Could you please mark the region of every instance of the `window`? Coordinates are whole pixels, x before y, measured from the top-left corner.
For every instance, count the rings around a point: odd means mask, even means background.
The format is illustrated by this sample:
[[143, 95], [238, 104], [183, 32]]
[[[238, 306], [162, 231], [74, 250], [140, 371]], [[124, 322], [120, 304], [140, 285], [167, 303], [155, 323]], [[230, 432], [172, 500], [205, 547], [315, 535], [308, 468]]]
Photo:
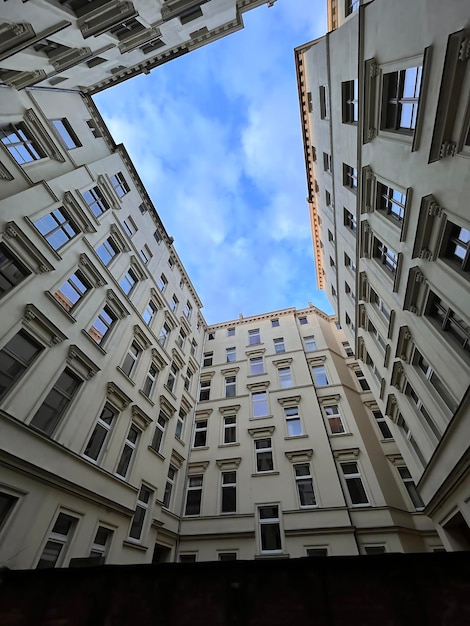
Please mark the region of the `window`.
[[303, 435], [301, 420], [299, 414], [298, 407], [285, 407], [284, 411], [286, 422], [287, 432], [289, 437], [295, 437]]
[[198, 18], [203, 16], [202, 10], [200, 6], [195, 6], [197, 7], [192, 7], [183, 12], [179, 14], [179, 18], [182, 25], [188, 23], [197, 19]]
[[357, 124], [358, 120], [358, 79], [342, 82], [342, 119], [343, 123]]
[[108, 30], [108, 32], [116, 37], [121, 42], [134, 36], [145, 31], [145, 26], [135, 19], [135, 18], [131, 18], [127, 20]]
[[371, 321], [369, 321], [368, 324], [368, 329], [370, 333], [371, 333], [382, 352], [386, 352], [385, 351], [387, 347], [387, 343]]
[[321, 119], [329, 119], [330, 115], [329, 89], [328, 85], [323, 85], [319, 87], [320, 103], [320, 113]]
[[457, 405], [448, 392], [447, 386], [443, 382], [425, 358], [417, 348], [415, 348], [413, 359], [413, 363], [420, 371], [433, 388], [439, 395], [446, 405], [452, 412], [456, 410]]
[[384, 545], [367, 545], [369, 546], [364, 546], [364, 551], [366, 555], [371, 555], [382, 554], [386, 553], [386, 550]]
[[237, 559], [237, 553], [235, 552], [226, 552], [222, 553], [219, 553], [218, 558], [219, 561], [236, 561]]
[[86, 191], [82, 194], [85, 201], [91, 211], [95, 217], [98, 217], [110, 208], [109, 204], [100, 190], [97, 186], [96, 186], [91, 189]]
[[197, 342], [193, 339], [192, 338], [190, 350], [191, 355], [195, 357], [197, 349]]
[[209, 380], [203, 380], [200, 382], [200, 386], [199, 401], [205, 401], [210, 399], [210, 393], [211, 381]]
[[263, 358], [261, 357], [254, 357], [249, 359], [250, 367], [250, 375], [262, 374], [264, 371]]
[[407, 467], [405, 466], [398, 466], [397, 469], [400, 476], [413, 504], [416, 509], [420, 509], [424, 508], [424, 504], [419, 494], [415, 484]]
[[280, 385], [283, 388], [285, 388], [293, 386], [293, 383], [291, 369], [290, 367], [279, 367], [278, 370]]
[[136, 507], [130, 529], [129, 534], [129, 538], [139, 541], [141, 540], [144, 529], [144, 525], [147, 514], [151, 506], [151, 499], [153, 495], [153, 491], [146, 486], [142, 485], [138, 494]]
[[356, 231], [357, 227], [356, 216], [354, 215], [349, 211], [345, 208], [344, 209], [344, 225], [348, 228], [354, 232]]
[[158, 340], [161, 346], [164, 348], [166, 347], [170, 333], [171, 333], [171, 329], [167, 323], [165, 322], [162, 327]]
[[131, 425], [127, 436], [124, 445], [118, 465], [116, 471], [118, 475], [124, 478], [127, 476], [138, 442], [141, 433], [135, 425]]
[[334, 242], [334, 238], [333, 234], [329, 229], [328, 232], [328, 241], [330, 242]]
[[108, 266], [112, 260], [120, 251], [117, 245], [112, 237], [108, 237], [96, 250], [98, 256], [105, 266]]
[[275, 352], [276, 354], [283, 353], [285, 352], [285, 348], [284, 339], [282, 336], [281, 338], [277, 338], [273, 340]]
[[138, 279], [135, 273], [132, 269], [129, 269], [120, 280], [119, 284], [121, 288], [126, 295], [129, 295], [138, 280]]
[[228, 471], [226, 472], [222, 472], [222, 483], [221, 506], [221, 513], [236, 513], [236, 489], [237, 479], [235, 471]]
[[40, 233], [54, 250], [58, 250], [71, 240], [78, 235], [80, 231], [77, 225], [71, 219], [62, 207], [57, 209], [35, 221], [34, 225]]
[[408, 382], [406, 384], [404, 392], [415, 406], [433, 433], [435, 437], [439, 440], [441, 435], [440, 431], [435, 424], [428, 411], [424, 405], [421, 399], [416, 392], [412, 386]]
[[215, 338], [215, 331], [212, 331], [208, 332], [208, 340], [214, 340]]
[[7, 343], [0, 352], [0, 398], [6, 394], [27, 370], [38, 356], [43, 349], [41, 345], [33, 339], [24, 331], [18, 331]]
[[113, 535], [113, 531], [110, 529], [103, 526], [98, 526], [98, 527], [91, 549], [89, 557], [100, 557], [104, 560], [109, 550]]
[[202, 475], [193, 475], [189, 477], [185, 510], [185, 515], [189, 516], [192, 515], [199, 515], [201, 508], [203, 477]]
[[300, 505], [302, 507], [316, 506], [316, 501], [310, 467], [309, 463], [303, 463], [301, 464], [295, 464], [294, 467], [295, 480], [296, 482]]
[[367, 354], [366, 359], [366, 363], [368, 366], [370, 370], [375, 377], [379, 386], [380, 387], [382, 383], [382, 377], [379, 370], [378, 369], [369, 354]]
[[18, 500], [18, 498], [8, 493], [0, 492], [0, 531], [8, 518]]
[[470, 230], [460, 226], [447, 220], [443, 244], [440, 251], [440, 257], [448, 259], [457, 269], [466, 272], [470, 272]]
[[160, 244], [162, 240], [160, 233], [159, 233], [157, 229], [154, 233], [154, 238], [158, 245], [159, 244]]
[[325, 202], [326, 206], [331, 206], [331, 193], [327, 190], [325, 190]]
[[174, 293], [170, 302], [170, 307], [173, 312], [177, 312], [176, 311], [178, 307], [179, 301], [175, 294]]
[[213, 362], [213, 352], [206, 352], [208, 353], [204, 353], [203, 362], [203, 367], [212, 366]]
[[168, 418], [164, 412], [160, 410], [159, 416], [157, 420], [153, 437], [151, 446], [156, 452], [160, 452], [168, 420]]
[[202, 420], [196, 420], [195, 425], [194, 440], [193, 447], [205, 447], [206, 445], [207, 439], [208, 419]]
[[235, 336], [235, 328], [233, 327], [227, 329], [227, 336]]
[[114, 189], [120, 198], [122, 197], [131, 191], [121, 171], [116, 174], [111, 176], [111, 183]]
[[188, 301], [187, 300], [183, 313], [188, 320], [191, 318], [192, 310], [192, 306], [190, 302]]
[[101, 344], [110, 331], [112, 327], [117, 320], [117, 316], [107, 304], [98, 315], [90, 329], [88, 334], [91, 336], [96, 343]]
[[225, 444], [236, 443], [236, 416], [224, 416], [223, 421], [223, 443]]
[[98, 462], [100, 455], [104, 449], [111, 430], [117, 416], [117, 411], [110, 405], [106, 403], [98, 419], [92, 434], [88, 442], [84, 451], [84, 455], [93, 460]]
[[360, 0], [345, 0], [345, 15], [346, 17], [358, 10], [360, 2]]
[[344, 263], [345, 267], [348, 267], [354, 274], [356, 271], [356, 265], [351, 259], [347, 253], [344, 253]]
[[278, 327], [280, 325], [279, 320], [279, 319], [275, 318], [277, 319], [272, 319], [271, 322], [271, 326], [274, 327]]
[[154, 303], [153, 301], [150, 301], [146, 307], [142, 315], [145, 322], [147, 326], [150, 326], [156, 315], [157, 311], [157, 307]]
[[393, 439], [393, 436], [390, 430], [386, 420], [380, 410], [377, 409], [372, 411], [373, 415], [381, 433], [383, 439]]
[[22, 165], [45, 157], [46, 155], [37, 142], [33, 138], [30, 132], [22, 122], [15, 125], [11, 124], [0, 128], [0, 136], [3, 144], [18, 164]]
[[255, 441], [256, 472], [260, 473], [265, 472], [269, 472], [273, 471], [273, 457], [272, 442], [271, 438], [266, 438], [264, 439], [259, 439]]
[[174, 466], [170, 465], [168, 471], [163, 500], [163, 506], [166, 508], [170, 508], [171, 498], [176, 480], [177, 470]]
[[24, 280], [31, 272], [19, 261], [11, 253], [6, 247], [0, 244], [0, 298], [2, 297]]
[[139, 255], [144, 264], [147, 265], [152, 257], [153, 256], [150, 250], [147, 245], [143, 245], [145, 246], [139, 251]]
[[355, 370], [354, 373], [356, 375], [357, 381], [360, 385], [362, 391], [369, 391], [370, 387], [361, 369], [358, 370]]
[[268, 398], [266, 390], [261, 392], [257, 392], [252, 394], [252, 398], [253, 416], [254, 418], [266, 416], [268, 415]]
[[259, 522], [260, 544], [262, 553], [278, 553], [282, 551], [282, 545], [279, 514], [279, 509], [277, 505], [270, 505], [268, 506], [260, 506], [258, 510], [259, 512]]
[[390, 322], [391, 313], [382, 300], [375, 291], [371, 289], [371, 294], [370, 298], [372, 302], [386, 322]]
[[229, 377], [225, 377], [225, 396], [226, 398], [235, 397], [236, 395], [236, 377], [234, 376], [227, 376]]
[[169, 391], [173, 393], [174, 391], [177, 380], [178, 374], [179, 374], [179, 370], [175, 362], [172, 362], [170, 368], [167, 379], [166, 386]]
[[54, 294], [55, 299], [65, 310], [70, 312], [72, 310], [91, 288], [91, 286], [81, 270], [77, 270], [62, 284]]
[[183, 438], [184, 428], [186, 418], [186, 414], [184, 410], [180, 409], [177, 419], [175, 435], [177, 438], [181, 439]]
[[189, 553], [185, 554], [180, 554], [179, 558], [179, 562], [182, 563], [192, 563], [197, 561], [196, 557], [197, 555], [193, 553]]
[[71, 516], [64, 513], [59, 513], [37, 565], [37, 569], [47, 569], [61, 566], [64, 562], [67, 546], [70, 544], [73, 534], [78, 522], [77, 518]]
[[332, 170], [332, 158], [330, 154], [323, 152], [323, 159], [324, 171], [330, 172], [331, 174]]
[[136, 367], [138, 361], [142, 353], [142, 350], [137, 342], [133, 341], [129, 348], [121, 369], [129, 378], [134, 371]]
[[317, 366], [312, 366], [312, 372], [314, 380], [315, 387], [328, 386], [329, 382], [324, 364]]
[[70, 150], [82, 146], [68, 121], [65, 117], [60, 119], [54, 119], [50, 121], [56, 133], [59, 137], [62, 142], [68, 150]]
[[383, 91], [381, 129], [397, 132], [412, 134], [416, 126], [419, 99], [422, 77], [422, 67], [420, 66], [400, 70], [383, 75]]
[[143, 394], [147, 397], [150, 398], [154, 390], [159, 371], [155, 363], [152, 362], [149, 369], [146, 377], [144, 383], [142, 390]]
[[340, 464], [352, 504], [353, 505], [360, 505], [369, 504], [369, 501], [365, 491], [360, 473], [356, 462], [347, 462]]
[[350, 342], [344, 341], [346, 342], [342, 342], [343, 350], [344, 348], [347, 357], [354, 357], [354, 353], [349, 343]]
[[[86, 122], [86, 123], [88, 127], [91, 131], [94, 137], [94, 138], [98, 138], [102, 137], [101, 131], [100, 131], [98, 123], [94, 120], [89, 118]], [[91, 67], [93, 66], [89, 64], [93, 62], [91, 61], [98, 61], [100, 62], [96, 64], [98, 64], [107, 60], [99, 57], [96, 57], [87, 62], [88, 66]]]
[[338, 405], [324, 406], [324, 411], [327, 419], [330, 432], [332, 435], [344, 433], [345, 429], [343, 424]]
[[331, 256], [330, 255], [329, 260], [330, 266], [334, 268], [335, 266], [335, 262]]
[[309, 337], [304, 337], [304, 341], [305, 349], [307, 352], [314, 351], [317, 349], [317, 345], [314, 336], [307, 336]]
[[430, 291], [428, 302], [425, 311], [425, 315], [433, 319], [452, 341], [456, 342], [466, 353], [470, 352], [470, 327], [450, 306], [437, 296], [434, 292]]
[[82, 382], [82, 380], [69, 370], [65, 369], [49, 392], [38, 410], [31, 421], [32, 426], [51, 436], [56, 429], [63, 414], [70, 403]]
[[306, 552], [307, 557], [324, 557], [328, 556], [328, 549], [326, 548], [308, 548], [307, 547]]
[[260, 333], [259, 329], [252, 329], [254, 330], [249, 330], [248, 333], [249, 345], [255, 345], [261, 343], [260, 337]]
[[403, 222], [405, 212], [406, 194], [392, 188], [382, 183], [378, 182], [377, 185], [377, 210], [384, 212], [388, 216], [400, 223]]
[[308, 318], [306, 316], [302, 316], [298, 318], [299, 320], [299, 324], [302, 325], [308, 324]]
[[180, 349], [184, 351], [184, 347], [187, 336], [185, 332], [181, 327], [178, 336], [176, 340], [176, 343]]
[[134, 221], [132, 219], [129, 215], [127, 219], [122, 221], [122, 226], [129, 238], [132, 238], [133, 236], [137, 231], [138, 230], [136, 225]]
[[343, 162], [343, 185], [348, 188], [355, 192], [357, 191], [357, 169], [348, 165]]
[[394, 276], [396, 273], [398, 261], [398, 256], [396, 252], [392, 249], [388, 247], [378, 239], [374, 236], [373, 255], [377, 262], [390, 272]]
[[186, 370], [186, 373], [184, 381], [184, 387], [186, 391], [190, 392], [191, 390], [191, 386], [193, 373], [189, 367], [189, 365]]
[[236, 360], [236, 349], [235, 347], [231, 347], [226, 349], [226, 362], [235, 362]]
[[163, 273], [162, 273], [160, 277], [157, 281], [157, 285], [159, 290], [162, 292], [164, 291], [168, 283], [168, 281]]
[[422, 466], [426, 466], [426, 462], [424, 457], [412, 433], [404, 419], [400, 413], [397, 420], [397, 424], [405, 438], [408, 440]]

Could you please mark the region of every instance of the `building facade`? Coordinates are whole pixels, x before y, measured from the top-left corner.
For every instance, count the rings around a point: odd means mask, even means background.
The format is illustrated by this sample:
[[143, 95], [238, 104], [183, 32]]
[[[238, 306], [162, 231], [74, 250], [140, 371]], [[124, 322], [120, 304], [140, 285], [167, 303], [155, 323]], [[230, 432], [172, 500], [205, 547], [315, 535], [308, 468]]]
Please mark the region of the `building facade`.
[[364, 372], [382, 412], [390, 421], [390, 427], [425, 505], [425, 512], [432, 517], [447, 549], [470, 549], [469, 417], [469, 349], [470, 327], [468, 286], [470, 223], [465, 199], [470, 192], [468, 87], [470, 82], [468, 8], [458, 0], [441, 5], [434, 1], [414, 3], [412, 8], [377, 0], [364, 5], [348, 2], [343, 16], [331, 5], [329, 13], [339, 16], [326, 35], [295, 50], [311, 220], [319, 286], [324, 287], [357, 357], [364, 363]]

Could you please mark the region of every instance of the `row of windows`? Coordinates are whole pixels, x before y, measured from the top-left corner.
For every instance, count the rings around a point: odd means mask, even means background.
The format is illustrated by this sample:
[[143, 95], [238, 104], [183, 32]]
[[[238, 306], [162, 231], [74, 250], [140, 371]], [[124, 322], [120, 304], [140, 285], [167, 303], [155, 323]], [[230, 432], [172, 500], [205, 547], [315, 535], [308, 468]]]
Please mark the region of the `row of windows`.
[[[261, 343], [261, 337], [259, 328], [255, 329], [248, 330], [248, 345], [256, 345]], [[226, 329], [226, 336], [230, 337], [235, 336], [236, 332], [236, 327], [230, 327]], [[300, 325], [304, 325], [309, 323], [307, 316], [300, 316], [296, 319], [298, 319]], [[271, 319], [271, 327], [280, 327], [280, 322], [279, 318]], [[216, 330], [211, 330], [208, 334], [208, 340], [214, 340], [216, 335]]]

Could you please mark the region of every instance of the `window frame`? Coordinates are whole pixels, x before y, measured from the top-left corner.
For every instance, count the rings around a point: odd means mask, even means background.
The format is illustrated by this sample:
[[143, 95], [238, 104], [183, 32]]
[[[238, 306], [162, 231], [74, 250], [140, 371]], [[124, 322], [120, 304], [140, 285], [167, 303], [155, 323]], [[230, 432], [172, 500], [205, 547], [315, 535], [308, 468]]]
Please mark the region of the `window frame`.
[[[362, 475], [360, 471], [359, 465], [357, 461], [350, 460], [346, 460], [339, 463], [340, 467], [341, 467], [342, 475], [347, 492], [352, 507], [356, 508], [365, 507], [371, 506], [371, 502], [366, 489]], [[350, 489], [349, 485], [352, 480], [356, 481], [359, 480], [364, 495], [367, 500], [360, 502], [355, 502]], [[348, 474], [345, 473], [344, 468], [345, 465], [356, 465], [356, 471]], [[356, 485], [359, 483], [355, 482], [354, 484]]]
[[[269, 410], [269, 400], [268, 393], [266, 389], [252, 392], [251, 397], [251, 404], [253, 419], [259, 419], [270, 415]], [[258, 409], [255, 410], [255, 408], [261, 405], [265, 406], [265, 413], [257, 414]], [[255, 396], [264, 396], [264, 398], [255, 398]]]
[[[316, 495], [315, 490], [311, 468], [311, 464], [308, 462], [301, 462], [299, 463], [293, 463], [293, 469], [294, 477], [298, 499], [299, 508], [304, 509], [309, 509], [318, 507], [318, 503]], [[313, 497], [313, 503], [307, 504], [302, 504], [302, 498], [300, 486], [301, 482], [302, 483], [309, 480]], [[309, 473], [305, 474], [298, 474], [296, 469], [302, 467], [306, 467]]]
[[[69, 151], [77, 148], [82, 146], [82, 145], [67, 118], [57, 118], [49, 119], [49, 122], [53, 131], [63, 147]], [[69, 138], [73, 145], [68, 145], [68, 140]], [[61, 129], [60, 129], [56, 123], [60, 123]], [[64, 134], [68, 135], [68, 139], [65, 137], [64, 139]]]
[[[16, 373], [8, 379], [9, 384], [5, 386], [3, 390], [0, 389], [0, 402], [13, 390], [24, 375], [45, 350], [45, 346], [23, 328], [20, 328], [20, 330], [10, 337], [0, 350], [0, 364], [5, 356], [15, 362]], [[18, 335], [21, 335], [25, 340], [31, 344], [35, 344], [37, 350], [32, 356], [30, 360], [26, 361], [19, 355], [12, 352], [12, 348], [7, 348]], [[9, 368], [5, 368], [0, 374], [2, 378], [1, 383], [3, 386], [4, 381], [9, 375]], [[18, 364], [24, 367], [22, 370], [17, 370]]]
[[115, 174], [110, 175], [109, 179], [112, 187], [114, 191], [120, 200], [127, 194], [130, 193], [130, 188], [121, 170]]
[[[201, 515], [203, 496], [204, 479], [204, 475], [202, 474], [191, 474], [188, 476], [188, 480], [186, 492], [184, 515], [186, 517], [196, 517]], [[195, 512], [188, 513], [188, 509], [190, 497], [190, 492], [199, 492], [196, 496], [196, 501], [191, 503], [192, 506], [196, 505], [197, 511]], [[201, 484], [191, 485], [191, 481], [199, 481], [199, 479]]]
[[[279, 513], [280, 503], [266, 504], [263, 503], [257, 506], [258, 531], [260, 554], [273, 555], [283, 554], [283, 535], [280, 512]], [[279, 541], [279, 548], [269, 549], [263, 548], [263, 537], [262, 526], [272, 526], [276, 525], [278, 527]], [[277, 510], [277, 515], [273, 517], [261, 517], [261, 509], [275, 509]]]
[[[149, 525], [149, 519], [151, 516], [154, 494], [154, 490], [142, 483], [139, 492], [136, 498], [136, 505], [132, 520], [129, 527], [128, 536], [127, 540], [136, 543], [142, 543], [142, 541], [145, 537], [147, 533]], [[132, 534], [134, 526], [138, 529], [138, 534], [136, 537]], [[145, 491], [148, 495], [147, 499], [141, 498], [142, 492]], [[142, 519], [137, 518], [137, 514], [138, 510], [142, 511]]]
[[207, 448], [208, 427], [209, 423], [207, 418], [200, 418], [195, 420], [195, 423], [192, 448]]
[[[238, 443], [237, 436], [237, 415], [223, 415], [222, 426], [222, 445], [232, 445]], [[229, 422], [228, 420], [234, 420]]]
[[[254, 440], [255, 468], [255, 474], [267, 474], [275, 472], [274, 457], [274, 453], [273, 446], [272, 437], [259, 437]], [[260, 469], [263, 465], [264, 461], [259, 457], [269, 454], [270, 462], [268, 459], [268, 465], [272, 465], [270, 469]], [[269, 442], [269, 445], [265, 447], [258, 447], [257, 445], [264, 441]]]
[[[237, 498], [238, 494], [237, 483], [237, 470], [225, 470], [220, 472], [221, 474], [221, 491], [220, 512], [222, 515], [233, 514], [237, 514]], [[224, 509], [224, 502], [227, 497], [233, 497], [235, 501], [233, 507], [228, 510]], [[235, 476], [234, 480], [224, 482], [227, 475]], [[227, 491], [230, 494], [227, 496]]]
[[[305, 435], [298, 405], [294, 406], [287, 406], [283, 407], [286, 428], [287, 438], [303, 437]], [[295, 423], [299, 432], [295, 432], [296, 428], [291, 425]], [[293, 428], [293, 432], [291, 432], [291, 428]]]
[[[122, 446], [118, 461], [116, 465], [115, 475], [124, 480], [128, 478], [132, 470], [140, 440], [143, 432], [131, 421], [126, 437]], [[126, 462], [124, 455], [126, 448], [130, 450], [130, 454]], [[129, 438], [131, 431], [136, 433], [135, 441]], [[120, 473], [121, 463], [123, 466], [124, 473]]]
[[[75, 515], [71, 514], [67, 511], [61, 509], [55, 517], [54, 523], [52, 525], [42, 546], [41, 552], [34, 569], [54, 569], [58, 567], [62, 567], [66, 561], [78, 526], [81, 519]], [[61, 544], [58, 554], [52, 566], [42, 566], [43, 558], [49, 543]], [[54, 531], [54, 529], [62, 516], [71, 520], [72, 520], [66, 534]]]
[[[328, 427], [328, 431], [330, 436], [334, 436], [346, 434], [348, 432], [345, 425], [340, 409], [339, 404], [325, 404], [322, 408]], [[339, 423], [341, 427], [341, 430], [336, 431], [332, 426], [332, 423], [337, 424]], [[327, 412], [330, 408], [331, 412]]]
[[[94, 425], [94, 427], [87, 441], [82, 453], [86, 458], [92, 462], [99, 464], [101, 462], [106, 451], [112, 434], [113, 427], [119, 416], [119, 412], [113, 405], [106, 401]], [[93, 447], [95, 437], [99, 439], [98, 435], [99, 431], [98, 429], [102, 429], [104, 433], [95, 458], [86, 451]], [[107, 409], [112, 415], [111, 419], [109, 423], [103, 419], [103, 415]]]

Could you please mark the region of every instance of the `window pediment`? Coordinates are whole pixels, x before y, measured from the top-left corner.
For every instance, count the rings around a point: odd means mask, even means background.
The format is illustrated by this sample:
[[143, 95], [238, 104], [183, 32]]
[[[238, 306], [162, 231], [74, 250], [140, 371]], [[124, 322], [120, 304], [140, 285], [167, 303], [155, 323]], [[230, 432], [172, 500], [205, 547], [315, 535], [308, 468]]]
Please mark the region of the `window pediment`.
[[210, 462], [208, 461], [198, 461], [196, 462], [192, 462], [188, 464], [188, 475], [193, 475], [203, 473], [207, 468]]
[[241, 406], [240, 404], [235, 404], [237, 405], [231, 405], [227, 406], [219, 407], [219, 412], [223, 415], [231, 415], [238, 412], [240, 410]]
[[178, 469], [181, 469], [185, 460], [185, 459], [179, 452], [174, 449], [173, 448], [171, 454], [170, 463], [173, 465]]
[[160, 408], [171, 416], [176, 412], [176, 408], [164, 395], [160, 395], [159, 399], [160, 407]]
[[160, 371], [161, 370], [168, 364], [160, 353], [157, 348], [152, 348], [152, 359], [156, 364]]
[[107, 387], [106, 394], [109, 401], [121, 411], [125, 409], [132, 401], [130, 397], [125, 394], [117, 384], [113, 382], [108, 382]]
[[149, 339], [140, 326], [136, 324], [133, 328], [134, 337], [138, 342], [144, 350], [151, 346], [152, 344], [151, 340]]
[[263, 356], [267, 349], [263, 348], [255, 348], [257, 349], [246, 350], [245, 353], [248, 358], [261, 357]]
[[291, 356], [290, 358], [286, 358], [277, 360], [274, 360], [273, 363], [276, 367], [281, 367], [290, 365], [293, 361], [293, 359]]
[[241, 462], [241, 457], [231, 457], [233, 458], [219, 459], [216, 460], [216, 464], [219, 469], [228, 470], [234, 470], [238, 468]]
[[67, 339], [66, 335], [56, 326], [42, 313], [31, 302], [25, 306], [25, 312], [23, 318], [23, 325], [27, 327], [35, 336], [50, 347], [51, 347]]
[[69, 348], [68, 354], [66, 358], [67, 362], [72, 365], [77, 372], [85, 378], [88, 379], [92, 378], [100, 369], [93, 360], [88, 357], [77, 345], [71, 345]]
[[213, 409], [204, 409], [200, 410], [197, 410], [195, 414], [195, 419], [208, 419], [211, 414], [213, 411]]
[[2, 239], [16, 256], [28, 267], [38, 274], [51, 271], [55, 268], [29, 239], [14, 221], [8, 222]]
[[289, 451], [285, 451], [285, 455], [289, 461], [294, 462], [305, 462], [310, 461], [313, 455], [313, 449], [309, 448], [311, 449], [293, 450]]
[[278, 401], [281, 406], [286, 407], [295, 405], [296, 406], [298, 405], [301, 399], [301, 395], [298, 395], [294, 396], [286, 397], [282, 398], [278, 398]]
[[235, 375], [239, 372], [240, 368], [238, 367], [234, 367], [232, 368], [222, 369], [221, 371], [222, 375], [226, 376], [229, 375]]
[[131, 314], [124, 306], [115, 293], [110, 289], [106, 292], [106, 300], [107, 304], [111, 307], [116, 315], [121, 319]]
[[141, 430], [145, 430], [153, 421], [137, 404], [133, 404], [131, 408], [132, 420]]
[[246, 385], [249, 390], [253, 392], [266, 390], [269, 386], [271, 381], [267, 380], [269, 381], [262, 381], [254, 383], [250, 383]]
[[106, 281], [94, 266], [88, 256], [84, 253], [81, 253], [79, 259], [79, 263], [82, 269], [91, 281], [94, 287], [101, 287], [106, 285]]
[[336, 450], [333, 451], [334, 458], [341, 461], [354, 460], [358, 457], [360, 452], [359, 448], [355, 447], [356, 448], [348, 448]]
[[33, 109], [28, 109], [24, 116], [24, 122], [34, 137], [38, 139], [48, 157], [60, 162], [65, 162], [65, 159], [58, 148], [57, 144], [53, 140], [50, 133], [43, 125]]
[[274, 433], [275, 427], [274, 425], [270, 426], [265, 426], [253, 428], [249, 428], [248, 431], [251, 437], [255, 438], [268, 437]]
[[319, 403], [323, 406], [328, 405], [334, 403], [338, 403], [340, 399], [340, 394], [329, 394], [331, 395], [326, 395], [318, 398]]

